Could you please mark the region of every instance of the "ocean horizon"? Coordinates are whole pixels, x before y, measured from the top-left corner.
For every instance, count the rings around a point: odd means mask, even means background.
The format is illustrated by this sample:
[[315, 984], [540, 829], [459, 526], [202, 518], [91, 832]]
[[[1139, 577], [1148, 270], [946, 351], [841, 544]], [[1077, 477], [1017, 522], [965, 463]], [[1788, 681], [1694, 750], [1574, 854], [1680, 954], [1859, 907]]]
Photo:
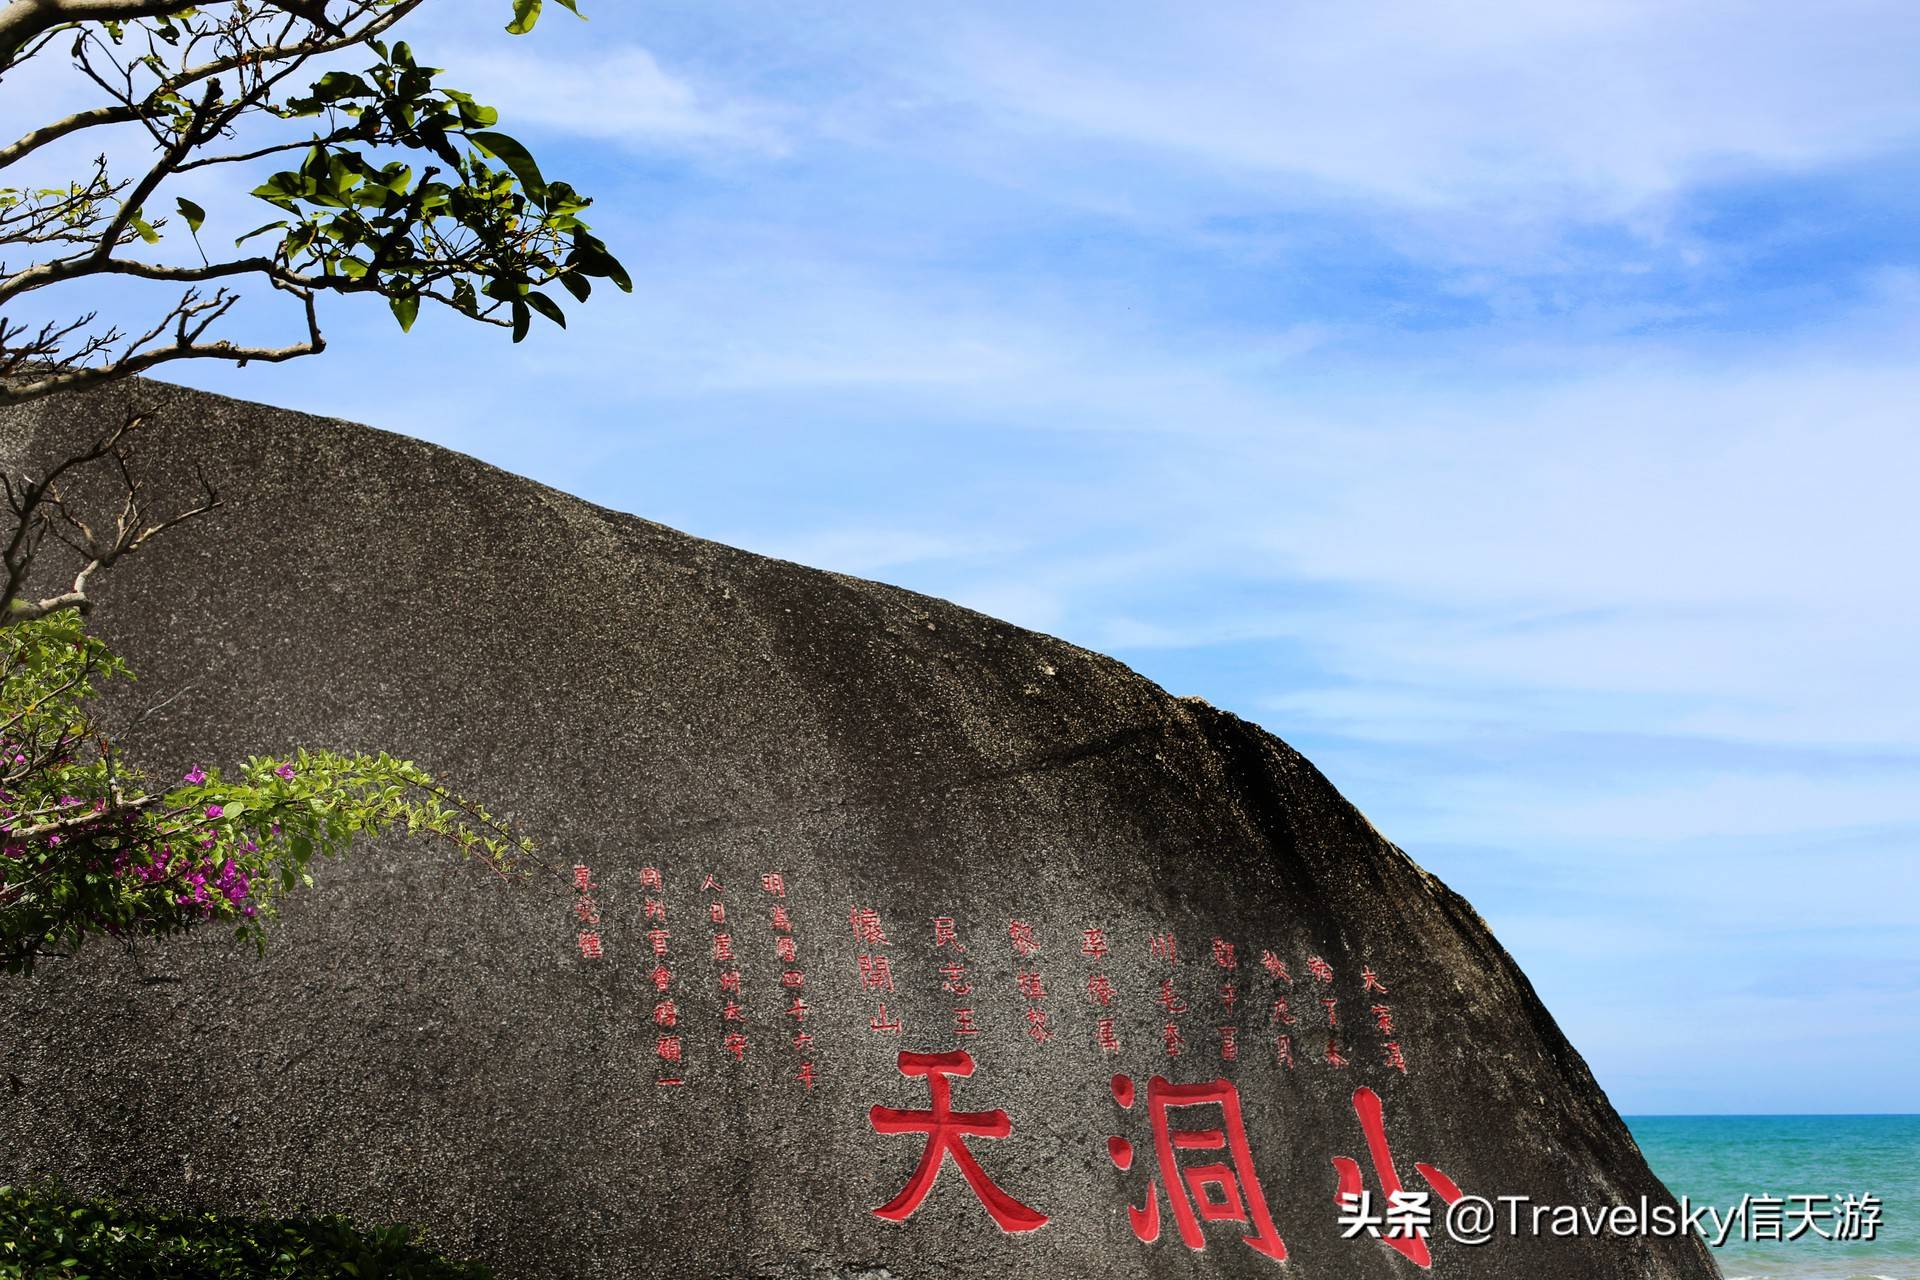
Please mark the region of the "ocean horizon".
[[[1655, 1173], [1676, 1197], [1687, 1197], [1693, 1206], [1711, 1205], [1724, 1217], [1735, 1217], [1744, 1204], [1754, 1220], [1769, 1219], [1771, 1199], [1795, 1203], [1807, 1210], [1827, 1209], [1830, 1218], [1814, 1221], [1796, 1240], [1755, 1239], [1739, 1220], [1713, 1252], [1726, 1280], [1920, 1280], [1920, 1114], [1812, 1114], [1808, 1115], [1634, 1115], [1623, 1117]], [[1877, 1200], [1878, 1212], [1872, 1239], [1839, 1240], [1851, 1211], [1862, 1226], [1871, 1215], [1865, 1197]], [[1782, 1236], [1795, 1228], [1796, 1213], [1788, 1211]]]

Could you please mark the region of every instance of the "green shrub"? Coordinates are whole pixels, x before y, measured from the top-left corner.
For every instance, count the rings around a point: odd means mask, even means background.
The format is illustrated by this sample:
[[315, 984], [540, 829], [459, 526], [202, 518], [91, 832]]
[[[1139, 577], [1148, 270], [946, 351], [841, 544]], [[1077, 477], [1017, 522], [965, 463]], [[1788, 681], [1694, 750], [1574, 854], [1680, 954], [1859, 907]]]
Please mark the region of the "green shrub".
[[491, 1272], [480, 1264], [449, 1261], [423, 1244], [417, 1229], [403, 1225], [364, 1229], [337, 1215], [277, 1219], [163, 1210], [80, 1196], [54, 1185], [0, 1188], [0, 1280], [338, 1280], [490, 1280]]

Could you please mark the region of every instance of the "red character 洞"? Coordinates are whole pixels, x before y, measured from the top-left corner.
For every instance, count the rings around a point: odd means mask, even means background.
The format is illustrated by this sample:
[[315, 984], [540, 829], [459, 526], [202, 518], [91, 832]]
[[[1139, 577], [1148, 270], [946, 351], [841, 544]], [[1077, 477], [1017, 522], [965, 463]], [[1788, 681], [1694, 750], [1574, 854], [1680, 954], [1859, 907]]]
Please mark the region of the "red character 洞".
[[[1237, 1088], [1228, 1080], [1178, 1086], [1156, 1075], [1147, 1084], [1147, 1107], [1159, 1177], [1150, 1179], [1146, 1204], [1127, 1208], [1135, 1235], [1144, 1242], [1154, 1243], [1161, 1235], [1160, 1189], [1162, 1184], [1182, 1241], [1195, 1252], [1207, 1248], [1202, 1222], [1236, 1221], [1251, 1230], [1240, 1238], [1249, 1248], [1276, 1261], [1285, 1261], [1287, 1248], [1276, 1230], [1254, 1165]], [[1219, 1122], [1209, 1127], [1175, 1128], [1174, 1112], [1196, 1108], [1218, 1108]], [[1131, 1167], [1136, 1153], [1131, 1141], [1115, 1136], [1108, 1141], [1109, 1158], [1123, 1171]], [[1127, 1075], [1114, 1075], [1110, 1087], [1116, 1103], [1130, 1110], [1136, 1098], [1135, 1082]], [[1223, 1152], [1226, 1158], [1182, 1166], [1181, 1155], [1188, 1152]]]

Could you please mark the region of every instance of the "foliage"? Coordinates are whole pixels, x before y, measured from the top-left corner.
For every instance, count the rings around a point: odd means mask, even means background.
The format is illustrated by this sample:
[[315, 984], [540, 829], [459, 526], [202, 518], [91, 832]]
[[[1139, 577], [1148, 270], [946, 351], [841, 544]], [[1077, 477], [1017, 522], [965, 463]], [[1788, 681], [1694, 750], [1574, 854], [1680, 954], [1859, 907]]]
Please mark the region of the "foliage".
[[323, 1280], [357, 1276], [361, 1280], [486, 1280], [491, 1273], [480, 1264], [449, 1261], [425, 1246], [416, 1230], [402, 1225], [367, 1231], [338, 1216], [256, 1219], [220, 1214], [157, 1210], [80, 1197], [57, 1187], [0, 1187], [0, 1280]]
[[[407, 43], [386, 40], [391, 28], [425, 0], [226, 0], [185, 9], [165, 0], [7, 0], [0, 8], [0, 81], [69, 39], [74, 71], [100, 94], [99, 105], [41, 124], [0, 149], [0, 191], [0, 274], [0, 406], [125, 376], [180, 358], [281, 361], [324, 349], [316, 302], [325, 293], [383, 296], [403, 330], [412, 326], [424, 299], [524, 337], [535, 314], [564, 326], [564, 310], [547, 287], [556, 284], [583, 302], [596, 278], [630, 291], [627, 272], [580, 217], [590, 202], [564, 182], [547, 180], [528, 148], [498, 129], [498, 112], [438, 80], [440, 69], [421, 65]], [[200, 234], [208, 211], [177, 191], [180, 177], [225, 165], [241, 173], [296, 157], [250, 191], [279, 215], [212, 255]], [[288, 297], [298, 304], [304, 335], [280, 347], [240, 344], [217, 333], [248, 283]], [[147, 143], [146, 167], [122, 177], [103, 153], [79, 174], [39, 182], [13, 177], [30, 157], [116, 130]], [[60, 306], [63, 287], [90, 280], [162, 287], [147, 320], [127, 329]], [[525, 35], [539, 19], [541, 0], [514, 0], [508, 32]], [[362, 71], [331, 67], [310, 80], [299, 74], [356, 52], [374, 55]], [[31, 301], [41, 314], [18, 320], [3, 309]]]
[[91, 716], [90, 703], [105, 682], [131, 678], [125, 664], [84, 628], [78, 609], [68, 608], [0, 628], [0, 923], [0, 968], [26, 973], [47, 948], [69, 952], [98, 935], [125, 939], [170, 934], [210, 923], [231, 928], [238, 938], [262, 945], [280, 894], [310, 882], [314, 857], [339, 855], [358, 840], [388, 831], [437, 836], [504, 875], [518, 869], [531, 848], [484, 809], [449, 793], [416, 764], [389, 756], [301, 751], [289, 758], [252, 757], [231, 776], [197, 766], [165, 789], [152, 789]]

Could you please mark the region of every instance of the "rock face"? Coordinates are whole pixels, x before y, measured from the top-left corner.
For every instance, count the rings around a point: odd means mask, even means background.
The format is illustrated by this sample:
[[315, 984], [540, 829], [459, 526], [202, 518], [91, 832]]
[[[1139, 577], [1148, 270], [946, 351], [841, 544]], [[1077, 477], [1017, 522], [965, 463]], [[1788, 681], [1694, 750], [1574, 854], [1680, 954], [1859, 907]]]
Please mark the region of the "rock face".
[[[1375, 831], [1303, 757], [1244, 720], [1165, 692], [1112, 660], [915, 593], [754, 556], [591, 505], [436, 447], [356, 426], [147, 383], [0, 417], [9, 462], [45, 457], [130, 406], [152, 411], [143, 464], [162, 493], [204, 462], [228, 502], [107, 578], [95, 622], [133, 664], [146, 702], [194, 686], [136, 745], [144, 759], [175, 769], [307, 745], [394, 750], [515, 815], [556, 868], [533, 883], [503, 883], [433, 847], [390, 843], [323, 870], [262, 960], [210, 935], [124, 953], [104, 944], [0, 987], [12, 1096], [0, 1115], [0, 1179], [53, 1172], [84, 1188], [218, 1207], [310, 1208], [426, 1224], [440, 1245], [517, 1277], [1084, 1276], [1411, 1277], [1421, 1262], [1371, 1237], [1343, 1238], [1335, 1194], [1346, 1179], [1379, 1210], [1391, 1189], [1594, 1207], [1670, 1202], [1585, 1066], [1474, 910]], [[1448, 1238], [1437, 1216], [1428, 1261], [1434, 1276], [1706, 1277], [1714, 1264], [1692, 1238], [1508, 1235], [1475, 1248]]]

